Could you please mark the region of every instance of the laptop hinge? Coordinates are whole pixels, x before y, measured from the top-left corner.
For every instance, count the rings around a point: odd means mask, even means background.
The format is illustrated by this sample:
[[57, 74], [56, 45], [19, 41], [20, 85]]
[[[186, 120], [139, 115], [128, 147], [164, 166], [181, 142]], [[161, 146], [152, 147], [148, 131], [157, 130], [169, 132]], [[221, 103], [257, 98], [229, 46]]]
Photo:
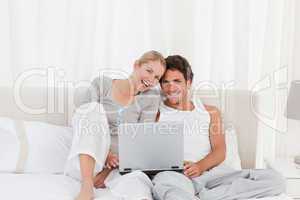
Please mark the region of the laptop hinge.
[[124, 172], [131, 172], [133, 170], [130, 168], [124, 168]]
[[171, 169], [179, 169], [179, 166], [172, 166]]

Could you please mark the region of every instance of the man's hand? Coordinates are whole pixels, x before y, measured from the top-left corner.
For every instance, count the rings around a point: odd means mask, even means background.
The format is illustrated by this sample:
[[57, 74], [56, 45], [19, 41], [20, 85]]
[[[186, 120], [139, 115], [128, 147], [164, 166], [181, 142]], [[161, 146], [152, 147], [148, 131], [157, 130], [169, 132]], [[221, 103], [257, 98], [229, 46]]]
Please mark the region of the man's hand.
[[105, 164], [108, 169], [112, 169], [118, 167], [119, 163], [119, 161], [118, 156], [110, 152], [109, 153], [106, 160]]
[[202, 170], [200, 165], [197, 163], [189, 162], [185, 162], [184, 169], [184, 173], [187, 177], [192, 178], [194, 178], [200, 176], [203, 172], [203, 170]]

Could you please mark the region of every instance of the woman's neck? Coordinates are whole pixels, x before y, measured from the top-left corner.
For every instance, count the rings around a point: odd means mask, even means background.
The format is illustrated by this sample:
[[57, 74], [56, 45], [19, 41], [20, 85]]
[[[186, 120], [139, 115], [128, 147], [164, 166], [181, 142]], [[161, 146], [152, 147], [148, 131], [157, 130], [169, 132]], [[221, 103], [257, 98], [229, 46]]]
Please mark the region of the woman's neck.
[[128, 78], [130, 79], [118, 79], [114, 80], [114, 88], [123, 95], [129, 97], [134, 97], [138, 92], [132, 79]]
[[133, 96], [136, 96], [140, 91], [138, 89], [138, 85], [137, 87], [138, 84], [136, 80], [133, 75], [129, 77], [128, 81], [130, 84], [132, 88], [132, 92]]

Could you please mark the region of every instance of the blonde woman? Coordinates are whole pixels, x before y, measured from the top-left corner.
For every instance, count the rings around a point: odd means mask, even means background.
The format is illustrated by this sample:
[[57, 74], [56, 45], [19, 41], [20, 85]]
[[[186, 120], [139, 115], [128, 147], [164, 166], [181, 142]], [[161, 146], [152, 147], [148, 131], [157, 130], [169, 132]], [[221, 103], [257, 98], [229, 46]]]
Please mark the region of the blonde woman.
[[[84, 112], [76, 112], [73, 118], [74, 137], [71, 151], [66, 171], [67, 173], [72, 174], [76, 168], [71, 166], [77, 165], [77, 170], [80, 170], [81, 190], [76, 200], [89, 200], [93, 199], [94, 193], [94, 186], [97, 188], [104, 186], [104, 179], [113, 169], [118, 167], [117, 144], [117, 129], [119, 124], [123, 122], [134, 122], [155, 121], [156, 115], [159, 105], [160, 99], [156, 90], [150, 89], [158, 84], [161, 77], [163, 76], [166, 66], [164, 58], [159, 52], [153, 51], [149, 51], [142, 55], [134, 64], [132, 73], [128, 79], [112, 79], [108, 77], [99, 77], [92, 82], [91, 91], [91, 96], [92, 102], [81, 106], [78, 110], [89, 110]], [[149, 199], [146, 197], [142, 196], [138, 196], [139, 199]]]

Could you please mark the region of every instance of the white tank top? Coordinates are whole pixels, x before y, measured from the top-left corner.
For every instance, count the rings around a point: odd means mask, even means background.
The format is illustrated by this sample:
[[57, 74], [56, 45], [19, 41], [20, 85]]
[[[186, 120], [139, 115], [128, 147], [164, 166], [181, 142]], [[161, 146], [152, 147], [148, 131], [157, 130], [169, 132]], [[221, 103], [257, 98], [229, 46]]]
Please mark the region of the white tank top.
[[198, 161], [202, 159], [211, 152], [211, 146], [209, 136], [209, 132], [210, 116], [201, 102], [197, 102], [197, 106], [194, 110], [190, 111], [185, 111], [177, 110], [173, 108], [166, 106], [163, 102], [160, 106], [160, 116], [159, 121], [179, 121], [184, 122], [184, 161], [190, 161], [194, 162]]

